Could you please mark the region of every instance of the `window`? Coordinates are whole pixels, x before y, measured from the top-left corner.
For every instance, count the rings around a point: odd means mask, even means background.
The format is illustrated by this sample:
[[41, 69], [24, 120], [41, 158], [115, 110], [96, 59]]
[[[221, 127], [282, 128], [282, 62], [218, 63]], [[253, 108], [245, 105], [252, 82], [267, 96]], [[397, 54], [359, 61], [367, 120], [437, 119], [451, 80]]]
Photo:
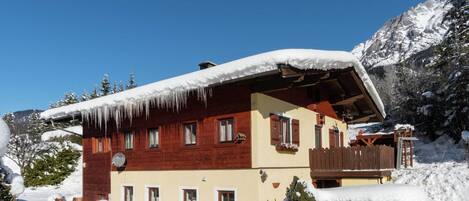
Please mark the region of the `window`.
[[183, 201], [197, 201], [197, 191], [194, 189], [184, 189], [183, 192]]
[[339, 131], [338, 129], [334, 129], [334, 134], [335, 136], [334, 140], [335, 138], [335, 145], [336, 147], [340, 147], [341, 146], [340, 143], [340, 136]]
[[159, 130], [156, 128], [152, 128], [154, 129], [149, 129], [148, 132], [148, 147], [151, 148], [155, 148], [159, 146]]
[[126, 132], [125, 135], [125, 149], [129, 150], [132, 149], [133, 149], [134, 146], [133, 142], [134, 144], [134, 136], [132, 132]]
[[95, 153], [99, 153], [108, 152], [110, 149], [110, 139], [105, 137], [98, 137], [96, 138], [92, 138], [92, 152]]
[[218, 191], [218, 201], [235, 201], [235, 195], [234, 191]]
[[320, 126], [315, 126], [315, 148], [321, 148], [322, 146], [322, 135], [321, 131], [322, 127]]
[[280, 117], [280, 124], [281, 138], [281, 142], [285, 144], [290, 144], [292, 143], [291, 126], [291, 122], [289, 118], [285, 117]]
[[220, 142], [229, 142], [233, 141], [234, 137], [234, 131], [233, 122], [234, 122], [232, 118], [228, 119], [219, 120], [219, 138]]
[[129, 186], [124, 186], [124, 200], [127, 201], [133, 201], [133, 187]]
[[149, 189], [148, 187], [148, 201], [159, 201], [159, 188], [154, 187], [150, 187]]
[[197, 124], [195, 123], [184, 124], [184, 141], [186, 145], [194, 145], [196, 144], [197, 128]]

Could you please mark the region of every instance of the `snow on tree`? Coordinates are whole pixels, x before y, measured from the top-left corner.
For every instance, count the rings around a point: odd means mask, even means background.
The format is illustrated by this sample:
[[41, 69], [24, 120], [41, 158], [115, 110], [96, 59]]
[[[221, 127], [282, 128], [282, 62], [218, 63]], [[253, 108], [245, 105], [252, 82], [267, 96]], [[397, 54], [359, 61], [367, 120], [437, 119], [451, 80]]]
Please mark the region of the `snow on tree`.
[[99, 95], [97, 87], [95, 86], [91, 94], [90, 95], [90, 99], [93, 99], [98, 97], [101, 95]]
[[[13, 161], [20, 167], [21, 171], [23, 171], [25, 167], [29, 165], [40, 155], [48, 152], [49, 146], [45, 143], [41, 141], [41, 134], [49, 129], [47, 125], [39, 118], [39, 113], [32, 113], [28, 118], [28, 126], [24, 129], [18, 129], [11, 133], [8, 145], [8, 151], [5, 156], [9, 158]], [[16, 122], [10, 120], [12, 115], [7, 115], [5, 119], [7, 120], [10, 127], [17, 127]]]
[[129, 75], [129, 79], [128, 82], [126, 86], [126, 89], [131, 89], [137, 87], [137, 84], [135, 79], [135, 75], [136, 74], [132, 73]]
[[[10, 169], [4, 166], [2, 161], [0, 159], [0, 200], [5, 201], [14, 201], [16, 196], [20, 195], [24, 190], [23, 181], [22, 177], [13, 173]], [[9, 126], [0, 118], [0, 158], [2, 158], [7, 151], [10, 134]]]
[[443, 88], [445, 95], [446, 108], [445, 115], [446, 119], [444, 126], [449, 134], [456, 138], [460, 137], [461, 132], [469, 128], [469, 57], [469, 4], [467, 0], [454, 0], [453, 3], [454, 7], [449, 11], [447, 19], [450, 21], [450, 27], [448, 33], [447, 41], [445, 41], [445, 48], [443, 52], [444, 57], [441, 59], [443, 64], [449, 69], [448, 83]]
[[50, 108], [54, 108], [63, 106], [73, 104], [79, 102], [79, 101], [75, 93], [73, 92], [67, 92], [62, 99], [51, 105]]
[[101, 86], [100, 91], [101, 91], [101, 95], [104, 96], [111, 94], [112, 90], [111, 92], [111, 86], [109, 78], [109, 75], [108, 74], [104, 74], [103, 78], [101, 82]]
[[81, 96], [80, 99], [80, 103], [82, 101], [86, 101], [91, 99], [91, 95], [85, 90]]

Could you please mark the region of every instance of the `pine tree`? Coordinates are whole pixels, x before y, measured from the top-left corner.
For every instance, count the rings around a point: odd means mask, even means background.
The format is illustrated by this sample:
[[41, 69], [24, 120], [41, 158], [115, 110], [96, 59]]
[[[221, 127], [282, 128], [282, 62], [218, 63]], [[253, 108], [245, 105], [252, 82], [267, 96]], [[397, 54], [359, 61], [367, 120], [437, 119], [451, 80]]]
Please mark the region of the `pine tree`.
[[135, 79], [135, 75], [136, 74], [132, 73], [129, 75], [129, 79], [128, 82], [126, 86], [126, 89], [131, 89], [137, 87], [137, 84]]
[[85, 90], [81, 96], [80, 101], [87, 101], [91, 99], [91, 95]]
[[98, 98], [100, 95], [99, 95], [97, 87], [95, 86], [90, 96], [90, 99]]
[[109, 95], [111, 92], [111, 86], [109, 78], [109, 75], [108, 74], [104, 74], [103, 78], [101, 82], [101, 94], [102, 96]]
[[10, 185], [7, 184], [5, 180], [6, 180], [5, 177], [6, 177], [4, 172], [0, 173], [0, 200], [3, 201], [14, 201], [16, 200], [12, 194], [10, 192], [11, 188]]
[[119, 91], [119, 89], [116, 81], [114, 81], [112, 89], [112, 93], [118, 93]]
[[453, 0], [452, 2], [454, 7], [449, 11], [445, 18], [450, 23], [446, 39], [443, 44], [443, 49], [440, 56], [439, 64], [441, 68], [447, 69], [447, 84], [441, 87], [445, 94], [445, 102], [446, 107], [444, 112], [446, 119], [444, 126], [447, 133], [457, 140], [460, 140], [460, 133], [464, 130], [469, 129], [469, 57], [469, 6], [467, 0]]
[[124, 85], [121, 80], [119, 83], [119, 84], [118, 88], [120, 92], [125, 90]]

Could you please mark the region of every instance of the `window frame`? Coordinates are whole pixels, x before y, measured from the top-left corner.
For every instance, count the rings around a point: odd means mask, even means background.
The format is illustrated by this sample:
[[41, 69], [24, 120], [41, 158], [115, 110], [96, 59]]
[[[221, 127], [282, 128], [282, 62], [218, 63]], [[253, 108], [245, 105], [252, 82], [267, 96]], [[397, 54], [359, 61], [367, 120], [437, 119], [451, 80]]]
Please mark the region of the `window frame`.
[[[160, 143], [160, 127], [158, 126], [156, 127], [148, 128], [147, 131], [147, 138], [146, 145], [148, 149], [157, 149], [161, 146]], [[149, 139], [151, 139], [150, 135], [151, 137], [151, 132], [152, 130], [156, 130], [157, 134], [156, 135], [156, 144], [155, 146], [151, 146], [151, 140]]]
[[234, 200], [237, 201], [238, 199], [237, 188], [233, 188], [219, 187], [215, 187], [213, 193], [213, 201], [220, 201], [220, 194], [218, 193], [223, 192], [233, 192], [234, 194]]
[[194, 200], [199, 201], [199, 191], [197, 187], [181, 186], [183, 187], [179, 187], [180, 195], [179, 197], [179, 201], [188, 201], [185, 198], [185, 192], [188, 191], [195, 191], [196, 195], [196, 199]]
[[110, 151], [111, 141], [110, 143], [111, 137], [101, 136], [99, 137], [92, 137], [92, 153], [95, 154], [106, 153]]
[[[133, 150], [135, 147], [135, 133], [132, 131], [125, 131], [124, 134], [124, 149], [127, 151]], [[131, 147], [127, 147], [127, 135], [130, 135], [131, 137], [131, 144], [130, 142]]]
[[[197, 138], [198, 136], [198, 123], [195, 121], [191, 122], [188, 122], [184, 123], [182, 128], [183, 132], [183, 144], [186, 146], [196, 146], [198, 142]], [[192, 139], [192, 132], [190, 138], [190, 143], [187, 143], [186, 132], [186, 127], [188, 126], [195, 126], [195, 129], [191, 128], [191, 131], [194, 131], [194, 139]], [[192, 141], [193, 140], [195, 141]]]
[[[280, 124], [279, 126], [280, 132], [280, 143], [283, 144], [293, 144], [293, 140], [292, 123], [292, 118], [291, 118], [284, 116], [279, 116], [279, 120]], [[285, 129], [286, 133], [284, 133], [284, 122], [286, 122], [287, 128]], [[289, 141], [288, 142], [284, 140], [287, 136], [289, 139]]]
[[145, 190], [144, 194], [145, 192], [144, 199], [146, 201], [150, 201], [150, 189], [158, 189], [158, 198], [159, 200], [157, 201], [161, 201], [161, 189], [159, 185], [145, 185]]
[[[322, 148], [322, 126], [316, 125], [315, 124], [314, 130], [315, 148]], [[319, 132], [319, 133], [317, 132], [318, 130]]]
[[229, 193], [231, 194], [232, 192], [233, 196], [233, 200], [235, 201], [236, 200], [236, 196], [234, 191], [223, 190], [219, 190], [218, 193], [218, 201], [223, 201], [222, 198], [223, 194], [227, 194]]
[[[135, 194], [134, 187], [133, 185], [122, 185], [122, 194], [123, 198], [122, 196], [123, 199], [121, 200], [126, 201], [132, 201], [136, 200], [134, 198]], [[127, 188], [131, 188], [132, 192], [131, 190], [132, 193], [131, 196], [131, 200], [127, 200]]]
[[[222, 118], [217, 120], [218, 142], [219, 143], [230, 143], [234, 142], [236, 133], [235, 130], [235, 119], [232, 117], [228, 117], [226, 118]], [[228, 134], [227, 135], [228, 128], [227, 124], [225, 124], [225, 128], [223, 129], [222, 128], [222, 123], [224, 122], [230, 122], [231, 124], [231, 140], [227, 140]], [[222, 140], [222, 129], [225, 132], [224, 135], [225, 140]]]

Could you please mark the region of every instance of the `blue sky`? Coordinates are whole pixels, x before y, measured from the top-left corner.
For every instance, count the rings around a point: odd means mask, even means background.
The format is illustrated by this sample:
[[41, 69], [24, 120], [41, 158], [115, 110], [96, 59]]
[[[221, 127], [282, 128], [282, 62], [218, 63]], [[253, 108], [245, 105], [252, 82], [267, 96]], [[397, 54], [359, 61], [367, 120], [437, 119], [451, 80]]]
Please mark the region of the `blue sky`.
[[139, 1], [107, 0], [91, 1], [43, 0], [24, 0], [20, 1], [0, 1], [0, 114], [7, 112], [28, 109], [46, 109], [49, 104], [62, 97], [65, 92], [72, 91], [82, 93], [85, 89], [89, 91], [97, 84], [105, 73], [109, 73], [112, 80], [127, 80], [129, 73], [134, 72], [140, 85], [196, 70], [199, 62], [209, 60], [220, 63], [266, 51], [284, 48], [304, 48], [350, 50], [357, 44], [367, 39], [390, 18], [398, 15], [421, 1], [417, 0], [331, 0], [323, 1], [303, 0], [279, 0], [257, 1], [248, 0], [224, 1], [187, 0], [155, 1]]

